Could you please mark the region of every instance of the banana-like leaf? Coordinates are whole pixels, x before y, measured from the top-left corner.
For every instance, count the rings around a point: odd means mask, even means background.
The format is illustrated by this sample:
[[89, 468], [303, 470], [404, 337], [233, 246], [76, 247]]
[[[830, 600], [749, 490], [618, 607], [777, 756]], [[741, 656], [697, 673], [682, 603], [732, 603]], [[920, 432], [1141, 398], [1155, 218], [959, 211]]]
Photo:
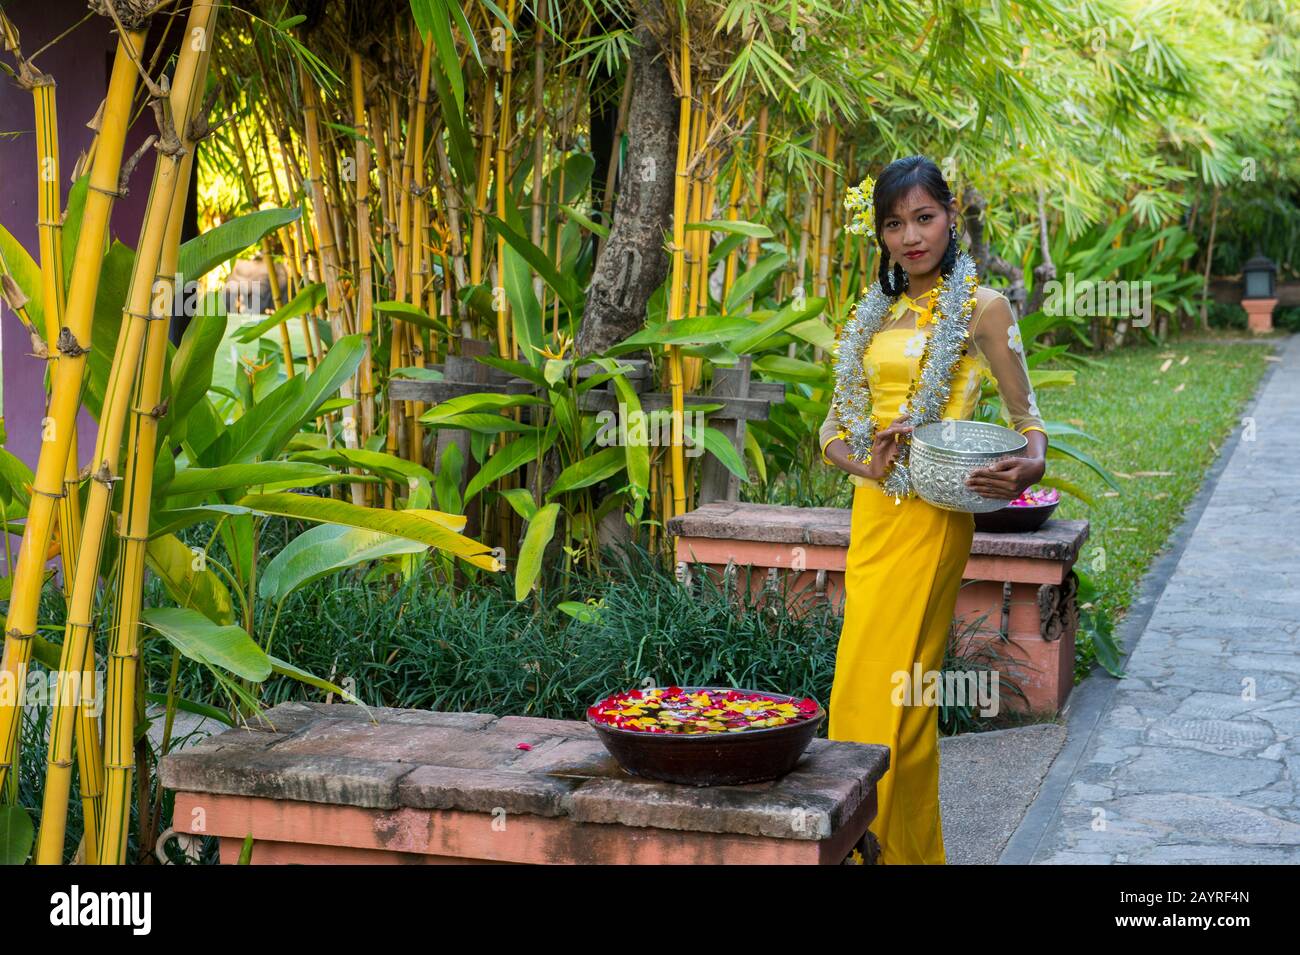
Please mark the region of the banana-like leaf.
[[164, 496], [176, 496], [277, 483], [289, 486], [306, 487], [328, 482], [337, 476], [333, 470], [322, 465], [298, 461], [268, 461], [245, 464], [236, 464], [207, 468], [192, 467], [180, 470], [170, 482], [156, 490], [156, 494]]
[[185, 656], [200, 663], [227, 671], [237, 677], [259, 683], [265, 680], [272, 672], [271, 662], [264, 652], [242, 628], [237, 626], [222, 626], [214, 623], [199, 612], [186, 608], [159, 607], [145, 609], [141, 614], [141, 622], [160, 633]]
[[207, 566], [206, 557], [202, 551], [193, 550], [174, 535], [168, 534], [151, 539], [146, 545], [146, 559], [150, 568], [157, 574], [173, 599], [179, 604], [199, 612], [216, 624], [227, 625], [234, 623], [234, 613], [231, 595], [221, 578]]
[[525, 237], [495, 216], [484, 214], [482, 218], [497, 229], [507, 244], [517, 252], [558, 295], [566, 308], [574, 315], [582, 315], [584, 297], [581, 289], [572, 276], [564, 275], [557, 270], [550, 257]]
[[724, 303], [724, 313], [735, 314], [744, 302], [751, 298], [770, 276], [786, 264], [789, 255], [785, 252], [779, 252], [765, 257], [757, 262], [754, 266], [738, 277], [729, 292]]
[[48, 342], [48, 335], [45, 328], [42, 279], [39, 266], [35, 260], [4, 226], [0, 224], [0, 259], [5, 267], [0, 272], [7, 271], [27, 299], [26, 309], [28, 315], [39, 334]]
[[255, 245], [269, 233], [296, 220], [302, 212], [299, 207], [281, 209], [277, 208], [257, 210], [228, 221], [182, 244], [179, 249], [178, 270], [187, 282], [199, 280], [210, 271], [246, 249]]
[[720, 231], [726, 233], [748, 237], [765, 238], [773, 238], [773, 232], [768, 226], [743, 220], [709, 220], [700, 222], [688, 222], [685, 227], [688, 230], [695, 230]]
[[365, 507], [331, 499], [283, 493], [244, 496], [235, 504], [260, 513], [323, 523], [331, 523], [374, 530], [420, 542], [461, 557], [473, 565], [494, 571], [500, 569], [498, 561], [484, 544], [449, 530], [436, 521], [407, 512]]
[[827, 301], [823, 298], [815, 296], [804, 300], [804, 307], [796, 308], [793, 301], [781, 309], [773, 316], [739, 335], [729, 343], [729, 349], [739, 355], [760, 351], [768, 340], [794, 324], [816, 318], [824, 309]]
[[321, 283], [312, 283], [304, 287], [288, 302], [262, 321], [241, 329], [231, 337], [235, 340], [244, 343], [252, 342], [284, 322], [297, 317], [316, 308], [325, 297], [326, 287]]
[[375, 313], [393, 316], [411, 324], [434, 331], [445, 331], [445, 327], [430, 317], [427, 312], [417, 306], [397, 301], [382, 301], [373, 304], [372, 308]]
[[741, 316], [706, 315], [666, 322], [652, 328], [645, 329], [604, 351], [605, 355], [611, 357], [651, 345], [698, 345], [728, 342], [753, 328], [753, 322]]
[[793, 359], [783, 355], [765, 354], [754, 360], [752, 367], [785, 381], [819, 384], [829, 380], [831, 373], [829, 364], [821, 365], [799, 359]]
[[296, 590], [313, 581], [364, 562], [394, 555], [420, 553], [426, 550], [428, 545], [383, 533], [361, 528], [324, 524], [311, 528], [290, 541], [263, 569], [258, 584], [259, 596], [278, 605]]
[[511, 307], [513, 325], [518, 346], [525, 360], [533, 366], [539, 366], [543, 360], [540, 350], [544, 342], [542, 322], [541, 307], [533, 288], [531, 272], [525, 259], [511, 246], [507, 244], [504, 250], [503, 264], [504, 288]]
[[338, 695], [349, 702], [361, 706], [369, 714], [369, 710], [362, 701], [346, 690], [326, 679], [317, 676], [275, 656], [269, 656], [273, 671], [277, 674], [289, 677], [298, 681]]
[[529, 521], [517, 566], [515, 585], [515, 601], [522, 601], [531, 591], [540, 573], [542, 560], [547, 546], [554, 535], [556, 520], [559, 510], [559, 503], [550, 503], [539, 509]]
[[444, 419], [470, 412], [489, 411], [499, 411], [503, 409], [526, 405], [546, 404], [546, 400], [536, 395], [519, 394], [475, 393], [456, 397], [440, 403], [420, 417], [421, 422], [434, 424]]
[[26, 809], [20, 805], [0, 805], [0, 865], [17, 866], [25, 864], [31, 852], [35, 831], [32, 821]]
[[558, 429], [553, 425], [540, 435], [526, 435], [516, 439], [506, 445], [488, 460], [469, 482], [464, 493], [464, 502], [467, 506], [469, 501], [482, 490], [504, 475], [512, 472], [531, 460], [540, 459], [554, 442], [558, 434]]
[[743, 460], [728, 438], [715, 428], [706, 426], [703, 430], [703, 435], [705, 450], [716, 457], [733, 473], [746, 482], [749, 478]]
[[560, 494], [586, 487], [613, 476], [626, 467], [626, 453], [623, 447], [613, 446], [604, 449], [591, 456], [579, 460], [562, 471], [546, 494], [547, 501]]

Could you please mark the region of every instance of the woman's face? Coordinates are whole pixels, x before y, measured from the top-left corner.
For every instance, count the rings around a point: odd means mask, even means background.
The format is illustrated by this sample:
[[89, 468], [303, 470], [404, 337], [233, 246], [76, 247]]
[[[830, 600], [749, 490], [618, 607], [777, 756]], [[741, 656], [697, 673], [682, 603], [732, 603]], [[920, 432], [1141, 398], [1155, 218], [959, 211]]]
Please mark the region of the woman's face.
[[880, 222], [880, 231], [892, 260], [901, 264], [910, 277], [922, 276], [937, 270], [950, 240], [950, 226], [954, 219], [953, 212], [945, 208], [922, 187], [917, 186], [898, 201], [894, 209]]

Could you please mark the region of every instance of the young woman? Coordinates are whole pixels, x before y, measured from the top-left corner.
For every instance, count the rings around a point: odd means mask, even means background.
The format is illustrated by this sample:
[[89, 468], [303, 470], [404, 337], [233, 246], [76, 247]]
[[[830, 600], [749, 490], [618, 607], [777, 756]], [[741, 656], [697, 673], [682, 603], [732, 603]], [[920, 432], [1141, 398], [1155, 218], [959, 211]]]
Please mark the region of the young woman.
[[1013, 428], [1027, 435], [1028, 447], [1022, 455], [973, 472], [966, 486], [988, 497], [1011, 500], [1044, 475], [1047, 440], [1030, 382], [1019, 330], [1008, 300], [997, 291], [977, 284], [973, 260], [958, 246], [955, 201], [938, 167], [924, 156], [910, 156], [889, 164], [873, 188], [875, 234], [882, 252], [879, 282], [868, 291], [841, 332], [836, 363], [836, 394], [819, 434], [823, 460], [848, 472], [855, 485], [845, 583], [844, 616], [829, 707], [829, 738], [890, 746], [890, 767], [878, 785], [878, 812], [870, 828], [881, 845], [880, 864], [945, 863], [939, 801], [938, 716], [936, 707], [920, 705], [922, 686], [909, 688], [918, 660], [923, 674], [940, 670], [974, 530], [973, 514], [939, 509], [914, 494], [906, 468], [911, 430], [928, 420], [971, 418], [978, 401], [982, 376], [992, 375]]

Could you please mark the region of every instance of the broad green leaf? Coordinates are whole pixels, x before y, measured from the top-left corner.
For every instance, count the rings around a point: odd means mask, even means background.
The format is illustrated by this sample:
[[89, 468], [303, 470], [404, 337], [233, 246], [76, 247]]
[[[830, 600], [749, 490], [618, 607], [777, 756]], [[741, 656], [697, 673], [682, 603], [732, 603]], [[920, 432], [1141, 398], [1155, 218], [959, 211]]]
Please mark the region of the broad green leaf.
[[262, 495], [248, 495], [235, 503], [261, 513], [324, 523], [332, 523], [374, 530], [420, 542], [454, 554], [476, 566], [495, 571], [500, 569], [492, 551], [483, 544], [449, 530], [435, 521], [405, 512], [365, 507], [331, 499], [283, 493]]
[[515, 601], [522, 601], [532, 589], [540, 573], [542, 560], [547, 546], [554, 535], [556, 519], [559, 512], [559, 504], [553, 503], [541, 507], [529, 521], [517, 566], [515, 585]]
[[501, 394], [486, 392], [458, 396], [438, 404], [420, 417], [421, 422], [432, 424], [447, 418], [469, 412], [488, 411], [497, 411], [518, 406], [546, 404], [546, 400], [538, 396], [526, 394]]
[[240, 678], [260, 683], [272, 672], [269, 658], [245, 631], [237, 626], [220, 626], [196, 611], [185, 608], [158, 607], [145, 609], [141, 614], [141, 622], [160, 633], [185, 656], [198, 662], [225, 670]]
[[696, 230], [719, 231], [727, 233], [749, 237], [764, 238], [773, 238], [773, 231], [767, 225], [740, 220], [709, 220], [700, 222], [690, 222], [684, 227], [688, 230]]
[[383, 301], [372, 304], [375, 313], [388, 315], [414, 325], [434, 331], [445, 331], [445, 325], [441, 325], [427, 314], [423, 309], [411, 304], [397, 301]]
[[536, 426], [516, 421], [511, 417], [498, 414], [472, 412], [424, 422], [431, 428], [441, 428], [460, 429], [487, 434], [507, 432], [529, 433], [539, 431]]
[[399, 554], [420, 553], [427, 549], [427, 545], [387, 534], [361, 528], [324, 524], [310, 528], [290, 541], [263, 569], [258, 584], [259, 597], [279, 605], [294, 591], [312, 581], [367, 561]]
[[210, 271], [241, 252], [257, 244], [266, 235], [298, 218], [301, 212], [299, 207], [285, 209], [273, 208], [255, 211], [228, 221], [182, 244], [179, 251], [179, 271], [187, 281], [198, 281]]
[[752, 366], [755, 370], [764, 372], [782, 380], [795, 382], [822, 383], [830, 377], [830, 364], [820, 365], [799, 359], [793, 359], [783, 355], [766, 354], [754, 359]]
[[27, 810], [22, 805], [0, 805], [0, 865], [13, 866], [24, 865], [29, 858], [34, 840], [35, 830]]
[[802, 308], [796, 308], [793, 301], [782, 308], [776, 314], [739, 335], [729, 343], [729, 348], [737, 354], [753, 353], [761, 350], [768, 339], [793, 325], [813, 318], [822, 312], [827, 302], [824, 298], [814, 296], [806, 299]]
[[[27, 298], [26, 310], [38, 333], [47, 341], [49, 337], [45, 329], [42, 279], [38, 263], [4, 226], [0, 224], [0, 257], [4, 266], [0, 273], [7, 271]], [[65, 268], [70, 268], [71, 260], [65, 260]]]
[[706, 426], [703, 430], [703, 435], [705, 450], [716, 457], [733, 473], [746, 482], [749, 478], [743, 460], [728, 438], [715, 428]]
[[523, 357], [530, 365], [540, 366], [544, 359], [539, 350], [544, 344], [541, 307], [533, 288], [531, 271], [525, 260], [514, 248], [507, 244], [504, 250], [503, 284], [510, 306], [512, 321], [519, 350]]
[[531, 521], [538, 510], [532, 492], [525, 488], [513, 488], [498, 492], [525, 521]]
[[572, 315], [582, 315], [584, 297], [581, 289], [575, 279], [559, 272], [549, 256], [525, 237], [495, 216], [484, 214], [482, 218], [497, 229], [506, 243], [526, 261], [558, 296]]
[[482, 490], [506, 474], [511, 473], [531, 460], [540, 460], [557, 438], [558, 429], [553, 425], [542, 435], [525, 435], [508, 443], [487, 461], [469, 482], [464, 493], [465, 505]]
[[652, 328], [644, 329], [605, 351], [606, 356], [611, 356], [651, 345], [725, 343], [753, 328], [753, 324], [749, 319], [739, 316], [706, 315], [666, 322]]
[[775, 272], [784, 267], [788, 259], [788, 253], [780, 252], [765, 257], [737, 278], [726, 297], [723, 311], [728, 314], [735, 314], [742, 304], [754, 295], [767, 279]]
[[244, 343], [252, 342], [284, 322], [302, 315], [316, 308], [325, 298], [326, 286], [321, 283], [313, 283], [304, 287], [288, 302], [266, 318], [252, 325], [242, 328], [231, 337], [235, 340]]
[[175, 536], [168, 534], [151, 539], [146, 545], [146, 559], [149, 566], [162, 581], [171, 596], [178, 604], [200, 612], [215, 624], [228, 625], [234, 623], [234, 612], [230, 594], [223, 580], [207, 566], [207, 559], [202, 550], [192, 549]]
[[274, 656], [269, 656], [273, 672], [280, 675], [287, 676], [298, 681], [338, 695], [350, 703], [360, 705], [369, 714], [369, 710], [362, 701], [341, 687], [323, 678], [317, 676], [290, 663]]
[[623, 447], [613, 446], [604, 449], [591, 456], [581, 459], [563, 470], [546, 494], [547, 501], [558, 495], [592, 485], [613, 476], [623, 470], [626, 465], [626, 453]]
[[177, 496], [275, 483], [301, 482], [291, 486], [307, 487], [328, 481], [337, 475], [329, 467], [300, 461], [267, 461], [243, 464], [234, 464], [208, 468], [193, 467], [181, 469], [169, 483], [155, 489], [156, 495]]

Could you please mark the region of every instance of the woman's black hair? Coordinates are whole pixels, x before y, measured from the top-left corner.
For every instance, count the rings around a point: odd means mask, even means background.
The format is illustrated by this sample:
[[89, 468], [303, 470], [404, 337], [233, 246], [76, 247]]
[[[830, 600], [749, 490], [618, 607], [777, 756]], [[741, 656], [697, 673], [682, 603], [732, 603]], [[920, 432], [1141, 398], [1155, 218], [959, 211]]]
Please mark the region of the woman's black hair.
[[[892, 271], [887, 268], [889, 254], [880, 223], [891, 214], [898, 201], [919, 185], [947, 211], [954, 197], [940, 170], [933, 161], [920, 154], [898, 159], [890, 163], [877, 178], [873, 193], [876, 237], [881, 251], [879, 277], [882, 290], [892, 298], [908, 288], [909, 278], [901, 263], [894, 263]], [[958, 252], [956, 235], [950, 235], [948, 246], [940, 263], [940, 275], [947, 278], [954, 269]]]

